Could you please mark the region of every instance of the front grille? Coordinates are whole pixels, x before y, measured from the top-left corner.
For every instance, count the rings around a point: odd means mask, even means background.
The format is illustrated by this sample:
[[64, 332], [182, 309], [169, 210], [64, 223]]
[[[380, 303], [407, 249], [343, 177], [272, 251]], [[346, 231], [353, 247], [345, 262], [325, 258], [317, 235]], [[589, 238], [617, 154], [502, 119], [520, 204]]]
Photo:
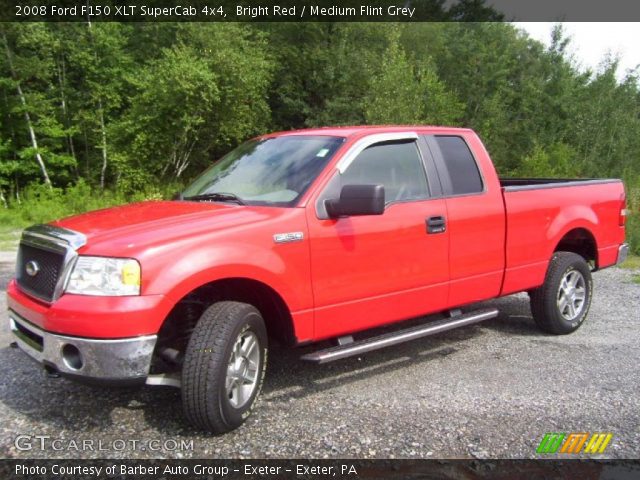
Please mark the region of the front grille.
[[[47, 301], [52, 301], [54, 296], [59, 277], [63, 269], [65, 257], [63, 253], [54, 252], [23, 243], [21, 243], [18, 251], [17, 264], [16, 280], [19, 286], [28, 293], [41, 299]], [[37, 265], [37, 271], [34, 276], [27, 273], [27, 264], [34, 261]]]

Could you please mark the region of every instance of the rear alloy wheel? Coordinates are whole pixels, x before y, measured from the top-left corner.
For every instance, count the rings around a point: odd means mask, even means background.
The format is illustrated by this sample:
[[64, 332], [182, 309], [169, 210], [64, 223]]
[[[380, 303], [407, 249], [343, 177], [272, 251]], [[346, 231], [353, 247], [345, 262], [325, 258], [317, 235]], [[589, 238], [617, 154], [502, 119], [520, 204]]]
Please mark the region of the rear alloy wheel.
[[586, 285], [583, 275], [577, 270], [570, 269], [566, 272], [561, 281], [557, 297], [557, 306], [562, 316], [568, 321], [572, 321], [581, 314], [585, 304], [586, 296]]
[[567, 334], [576, 330], [584, 322], [590, 307], [592, 295], [592, 278], [589, 266], [583, 257], [571, 252], [556, 252], [549, 265], [544, 284], [540, 287], [530, 292], [531, 306], [533, 317], [539, 327], [546, 332], [554, 334]]
[[195, 327], [186, 350], [182, 373], [182, 397], [185, 416], [196, 427], [216, 433], [224, 433], [239, 427], [249, 416], [262, 387], [267, 358], [267, 334], [263, 319], [256, 308], [248, 304], [230, 301], [223, 301], [214, 304], [205, 310]]

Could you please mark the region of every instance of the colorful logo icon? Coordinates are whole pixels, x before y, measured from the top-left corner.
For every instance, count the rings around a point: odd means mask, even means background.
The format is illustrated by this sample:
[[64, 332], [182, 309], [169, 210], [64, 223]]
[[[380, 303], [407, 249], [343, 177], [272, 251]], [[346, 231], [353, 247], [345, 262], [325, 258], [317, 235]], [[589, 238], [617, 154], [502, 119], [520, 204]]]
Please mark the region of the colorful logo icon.
[[539, 454], [553, 454], [557, 453], [570, 454], [586, 453], [591, 454], [603, 453], [613, 437], [613, 433], [599, 433], [574, 432], [570, 433], [546, 433], [539, 445], [536, 451]]

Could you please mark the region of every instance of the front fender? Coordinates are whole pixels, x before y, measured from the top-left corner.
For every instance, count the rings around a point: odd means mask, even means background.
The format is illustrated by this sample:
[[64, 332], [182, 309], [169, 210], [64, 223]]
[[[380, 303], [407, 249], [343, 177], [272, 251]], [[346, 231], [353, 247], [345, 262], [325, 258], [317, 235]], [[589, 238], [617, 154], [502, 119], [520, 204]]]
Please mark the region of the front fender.
[[308, 252], [308, 247], [304, 242], [279, 245], [275, 244], [267, 248], [245, 243], [231, 243], [221, 244], [217, 242], [213, 245], [205, 245], [174, 254], [164, 261], [155, 261], [147, 268], [143, 265], [143, 294], [150, 295], [162, 292], [168, 302], [176, 303], [190, 292], [201, 286], [214, 281], [229, 278], [245, 278], [255, 280], [268, 285], [282, 297], [291, 312], [312, 308], [312, 300]]

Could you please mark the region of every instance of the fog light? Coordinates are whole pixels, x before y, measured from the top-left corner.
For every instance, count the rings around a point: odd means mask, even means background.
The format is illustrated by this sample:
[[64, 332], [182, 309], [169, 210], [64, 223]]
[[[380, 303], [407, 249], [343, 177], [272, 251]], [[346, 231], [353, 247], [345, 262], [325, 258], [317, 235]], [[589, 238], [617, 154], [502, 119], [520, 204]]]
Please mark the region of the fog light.
[[62, 349], [62, 354], [65, 365], [69, 368], [73, 370], [78, 370], [82, 368], [83, 364], [82, 356], [78, 348], [73, 345], [69, 344], [65, 344]]

